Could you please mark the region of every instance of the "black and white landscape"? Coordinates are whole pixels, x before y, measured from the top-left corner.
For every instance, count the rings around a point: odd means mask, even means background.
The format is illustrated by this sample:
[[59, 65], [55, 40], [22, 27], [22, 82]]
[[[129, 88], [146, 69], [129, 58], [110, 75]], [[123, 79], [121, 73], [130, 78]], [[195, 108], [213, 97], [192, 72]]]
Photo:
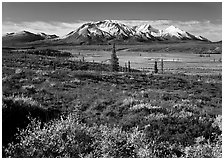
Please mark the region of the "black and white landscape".
[[21, 2], [3, 2], [2, 43], [2, 157], [23, 158], [222, 158], [222, 35], [221, 2], [179, 3], [181, 2], [139, 3], [101, 3], [75, 3], [37, 2], [33, 3]]

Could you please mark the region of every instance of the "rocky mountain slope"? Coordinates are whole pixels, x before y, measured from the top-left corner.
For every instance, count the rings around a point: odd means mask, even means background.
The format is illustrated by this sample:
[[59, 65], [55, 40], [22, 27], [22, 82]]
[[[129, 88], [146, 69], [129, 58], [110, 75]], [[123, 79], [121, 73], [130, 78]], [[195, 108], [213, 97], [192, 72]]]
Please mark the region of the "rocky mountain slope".
[[117, 40], [126, 41], [126, 42], [133, 41], [140, 42], [161, 41], [173, 41], [188, 40], [205, 41], [209, 41], [209, 40], [201, 36], [196, 36], [180, 29], [172, 25], [164, 30], [160, 30], [155, 28], [148, 24], [141, 25], [132, 27], [130, 27], [126, 25], [115, 21], [109, 20], [103, 20], [105, 21], [101, 21], [92, 23], [88, 23], [84, 24], [76, 30], [73, 31], [68, 34], [64, 37], [62, 39], [63, 42], [68, 43], [90, 43], [105, 42]]
[[33, 42], [41, 40], [45, 40], [49, 43], [51, 39], [53, 44], [57, 39], [56, 43], [61, 43], [61, 44], [65, 43], [84, 44], [98, 44], [114, 42], [129, 43], [139, 43], [143, 42], [162, 41], [183, 41], [187, 40], [194, 41], [204, 41], [209, 42], [209, 40], [201, 36], [196, 36], [192, 34], [178, 28], [172, 25], [164, 30], [157, 29], [153, 27], [149, 24], [140, 25], [131, 27], [116, 21], [110, 20], [86, 23], [79, 27], [79, 28], [60, 38], [56, 35], [50, 35], [43, 33], [32, 33], [27, 31], [23, 31], [16, 33], [10, 33], [3, 36], [3, 44], [8, 43], [22, 43]]

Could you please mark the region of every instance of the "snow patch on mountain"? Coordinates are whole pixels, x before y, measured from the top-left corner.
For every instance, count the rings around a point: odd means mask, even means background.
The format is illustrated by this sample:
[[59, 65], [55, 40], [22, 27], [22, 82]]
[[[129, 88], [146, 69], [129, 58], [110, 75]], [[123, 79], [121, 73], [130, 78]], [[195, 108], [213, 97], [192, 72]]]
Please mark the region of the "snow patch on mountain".
[[[138, 35], [143, 33], [148, 34], [148, 37], [151, 37], [151, 36], [156, 37], [160, 37], [162, 32], [161, 30], [153, 28], [150, 24], [142, 24], [144, 25], [135, 26], [134, 28], [136, 33], [134, 34]], [[150, 33], [150, 36], [149, 35]]]
[[162, 37], [170, 36], [171, 37], [175, 37], [181, 39], [186, 38], [191, 39], [191, 38], [188, 34], [188, 33], [172, 25], [171, 26], [167, 28], [163, 31], [162, 32]]
[[104, 21], [100, 21], [96, 23], [96, 26], [101, 30], [108, 33], [113, 36], [115, 36], [122, 35], [127, 37], [134, 34], [134, 30], [133, 30], [129, 27], [125, 25], [115, 21], [110, 20], [106, 20]]
[[23, 30], [23, 31], [16, 32], [8, 33], [4, 36], [16, 36], [29, 35], [27, 34], [31, 35], [34, 34], [28, 31]]
[[56, 39], [60, 37], [54, 34], [52, 34], [52, 35], [41, 32], [40, 32], [35, 34], [39, 35], [40, 35], [40, 36], [45, 38], [46, 39]]

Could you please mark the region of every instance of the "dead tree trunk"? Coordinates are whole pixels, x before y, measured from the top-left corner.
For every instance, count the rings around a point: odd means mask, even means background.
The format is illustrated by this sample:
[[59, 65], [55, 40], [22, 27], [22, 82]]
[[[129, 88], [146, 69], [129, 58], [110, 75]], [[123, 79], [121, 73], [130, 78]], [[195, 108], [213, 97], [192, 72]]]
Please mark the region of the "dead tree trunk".
[[154, 73], [158, 73], [157, 62], [156, 60], [155, 62], [154, 69]]

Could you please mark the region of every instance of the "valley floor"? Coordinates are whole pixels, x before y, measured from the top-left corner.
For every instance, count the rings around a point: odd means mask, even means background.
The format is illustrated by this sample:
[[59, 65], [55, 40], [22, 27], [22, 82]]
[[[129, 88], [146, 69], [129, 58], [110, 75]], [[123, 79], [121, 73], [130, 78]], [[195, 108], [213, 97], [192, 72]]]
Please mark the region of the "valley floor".
[[[53, 157], [84, 157], [88, 158], [101, 157], [134, 158], [153, 157], [161, 158], [168, 157], [180, 157], [213, 158], [222, 156], [222, 91], [221, 62], [211, 61], [214, 57], [196, 57], [207, 62], [201, 64], [208, 74], [185, 74], [166, 69], [164, 73], [155, 74], [142, 72], [110, 72], [110, 65], [106, 63], [96, 63], [99, 56], [103, 56], [104, 51], [98, 52], [96, 59], [88, 59], [88, 51], [79, 50], [74, 50], [81, 53], [73, 53], [73, 57], [60, 57], [30, 54], [7, 50], [3, 50], [2, 57], [2, 88], [3, 104], [2, 109], [3, 157]], [[149, 53], [141, 52], [141, 56], [137, 53], [129, 52], [132, 56], [127, 57], [126, 51], [118, 52], [122, 63], [122, 57], [126, 60], [136, 54], [139, 58], [146, 57]], [[190, 67], [186, 68], [188, 72], [191, 68], [193, 72], [201, 67], [192, 62]], [[189, 54], [177, 53], [178, 56], [183, 54], [182, 59], [192, 59]], [[181, 62], [171, 61], [172, 65]], [[80, 60], [84, 55], [85, 61]], [[165, 61], [166, 54], [162, 54]], [[165, 62], [166, 67], [170, 62]], [[182, 63], [183, 70], [186, 69]], [[157, 57], [154, 52], [153, 57]], [[215, 59], [219, 60], [219, 55]]]
[[[162, 58], [164, 63], [164, 70], [170, 73], [181, 73], [193, 75], [206, 75], [206, 74], [210, 75], [212, 74], [217, 75], [222, 73], [222, 56], [221, 52], [222, 48], [221, 44], [217, 43], [188, 42], [184, 43], [154, 43], [134, 45], [116, 45], [117, 55], [119, 59], [119, 64], [124, 67], [130, 60], [131, 64], [131, 67], [135, 69], [143, 70], [151, 73], [154, 69], [154, 62], [158, 60], [158, 67], [161, 68], [160, 63]], [[66, 46], [62, 45], [60, 46], [53, 46], [50, 48], [57, 49], [63, 51], [67, 51], [73, 54], [74, 57], [71, 59], [75, 60], [84, 59], [89, 62], [93, 62], [109, 64], [112, 45], [76, 45]], [[209, 52], [207, 51], [213, 51], [216, 50], [213, 54], [204, 54]], [[38, 47], [42, 49], [46, 47]]]

